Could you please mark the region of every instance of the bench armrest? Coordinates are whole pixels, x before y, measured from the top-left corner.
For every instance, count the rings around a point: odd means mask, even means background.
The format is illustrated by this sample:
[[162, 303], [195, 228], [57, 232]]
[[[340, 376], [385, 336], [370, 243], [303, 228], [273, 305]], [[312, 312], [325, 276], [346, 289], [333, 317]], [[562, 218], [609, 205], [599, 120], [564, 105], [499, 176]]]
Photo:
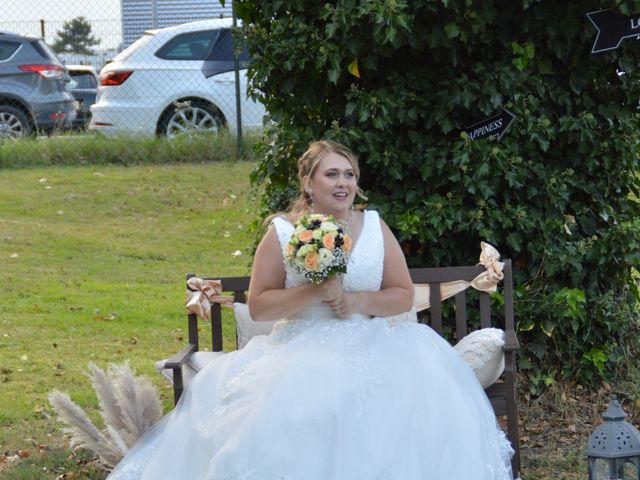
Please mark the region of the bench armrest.
[[182, 367], [189, 359], [191, 355], [197, 351], [196, 345], [192, 344], [188, 344], [170, 358], [166, 360], [164, 368], [169, 369], [177, 369]]
[[514, 331], [510, 330], [505, 332], [505, 340], [504, 351], [507, 352], [517, 351], [520, 349], [518, 340]]

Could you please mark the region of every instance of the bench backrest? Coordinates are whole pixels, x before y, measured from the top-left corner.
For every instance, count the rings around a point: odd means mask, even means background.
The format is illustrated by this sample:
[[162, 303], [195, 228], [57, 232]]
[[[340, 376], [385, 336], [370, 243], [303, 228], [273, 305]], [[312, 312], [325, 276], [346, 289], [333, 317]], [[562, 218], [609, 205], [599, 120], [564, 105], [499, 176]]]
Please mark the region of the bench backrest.
[[[513, 308], [513, 293], [511, 263], [508, 259], [504, 264], [503, 273], [504, 277], [499, 288], [503, 298], [502, 309], [497, 306], [492, 308], [492, 299], [490, 294], [476, 291], [470, 288], [453, 296], [455, 320], [454, 338], [450, 338], [446, 335], [443, 320], [443, 306], [449, 300], [441, 301], [440, 284], [459, 280], [470, 281], [486, 270], [481, 265], [473, 266], [430, 268], [413, 268], [410, 272], [414, 284], [430, 284], [430, 308], [420, 313], [419, 318], [422, 323], [427, 323], [438, 333], [453, 343], [461, 339], [470, 332], [478, 328], [487, 328], [493, 326], [515, 334]], [[473, 319], [468, 314], [469, 309], [475, 313], [474, 318], [479, 316], [479, 325], [473, 325]], [[477, 297], [478, 305], [468, 305], [473, 297]]]
[[[428, 325], [452, 343], [457, 342], [470, 332], [478, 328], [496, 327], [504, 330], [506, 339], [513, 343], [516, 337], [514, 323], [512, 273], [510, 260], [505, 260], [503, 270], [504, 278], [499, 288], [503, 299], [500, 305], [492, 306], [494, 302], [488, 293], [476, 291], [470, 288], [455, 295], [452, 300], [441, 300], [439, 284], [459, 280], [470, 281], [485, 270], [481, 265], [456, 267], [413, 268], [409, 271], [414, 284], [430, 284], [430, 308], [419, 313], [419, 321]], [[216, 278], [222, 282], [222, 291], [233, 294], [235, 302], [246, 303], [246, 293], [249, 287], [249, 276]], [[222, 351], [222, 312], [219, 304], [213, 304], [211, 313], [212, 325], [212, 351]], [[455, 328], [453, 337], [446, 335], [445, 327], [454, 327], [446, 324], [446, 315], [443, 323], [443, 308], [450, 302], [454, 302]], [[189, 342], [198, 346], [197, 323], [194, 315], [193, 328], [190, 321]], [[478, 305], [470, 305], [473, 297], [477, 297]], [[479, 325], [474, 325], [474, 321], [479, 315]], [[471, 317], [467, 312], [475, 312]]]

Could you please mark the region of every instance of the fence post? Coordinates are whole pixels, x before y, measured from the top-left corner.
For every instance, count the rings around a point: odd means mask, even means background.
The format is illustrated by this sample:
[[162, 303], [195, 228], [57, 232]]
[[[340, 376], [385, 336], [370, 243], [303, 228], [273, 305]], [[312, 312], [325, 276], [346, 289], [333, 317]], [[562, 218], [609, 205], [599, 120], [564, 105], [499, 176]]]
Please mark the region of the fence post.
[[[237, 48], [235, 48], [236, 42], [233, 42], [234, 48], [234, 65], [235, 81], [236, 103], [237, 152], [238, 157], [241, 158], [244, 156], [243, 149], [243, 145], [241, 115], [241, 99], [239, 65], [239, 60]], [[237, 26], [236, 11], [235, 1], [232, 0], [232, 22], [234, 33]]]
[[44, 19], [40, 19], [40, 23], [41, 37], [44, 42], [45, 40], [45, 21]]
[[152, 6], [151, 4], [152, 10], [152, 28], [156, 29], [157, 28], [158, 28], [159, 23], [158, 21], [157, 4], [156, 0], [152, 0]]

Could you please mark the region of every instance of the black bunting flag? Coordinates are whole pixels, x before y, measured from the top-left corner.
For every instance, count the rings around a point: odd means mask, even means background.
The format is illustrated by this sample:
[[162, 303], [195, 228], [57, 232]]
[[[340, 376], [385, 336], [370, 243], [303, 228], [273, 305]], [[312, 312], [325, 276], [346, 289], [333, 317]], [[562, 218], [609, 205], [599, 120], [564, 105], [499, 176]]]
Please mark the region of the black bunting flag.
[[623, 39], [631, 37], [640, 37], [640, 17], [628, 17], [617, 13], [608, 9], [586, 13], [588, 17], [598, 31], [594, 44], [592, 48], [592, 53], [597, 53], [615, 49], [619, 47]]
[[469, 136], [473, 140], [495, 135], [497, 135], [499, 140], [516, 117], [513, 113], [503, 107], [503, 109], [500, 114], [493, 116], [475, 124], [465, 129], [465, 131]]

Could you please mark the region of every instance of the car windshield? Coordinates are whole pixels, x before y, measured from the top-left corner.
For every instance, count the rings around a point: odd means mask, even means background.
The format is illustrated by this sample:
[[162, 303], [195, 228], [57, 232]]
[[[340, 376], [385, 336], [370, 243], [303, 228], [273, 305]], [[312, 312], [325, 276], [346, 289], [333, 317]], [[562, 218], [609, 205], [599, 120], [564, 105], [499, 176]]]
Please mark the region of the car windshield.
[[145, 45], [154, 37], [154, 33], [147, 32], [147, 33], [137, 40], [124, 50], [117, 55], [113, 60], [119, 62], [121, 62], [125, 60], [134, 52]]
[[89, 72], [73, 71], [69, 71], [72, 78], [72, 82], [74, 82], [74, 86], [72, 88], [86, 89], [90, 89], [97, 88], [97, 82], [95, 76]]

